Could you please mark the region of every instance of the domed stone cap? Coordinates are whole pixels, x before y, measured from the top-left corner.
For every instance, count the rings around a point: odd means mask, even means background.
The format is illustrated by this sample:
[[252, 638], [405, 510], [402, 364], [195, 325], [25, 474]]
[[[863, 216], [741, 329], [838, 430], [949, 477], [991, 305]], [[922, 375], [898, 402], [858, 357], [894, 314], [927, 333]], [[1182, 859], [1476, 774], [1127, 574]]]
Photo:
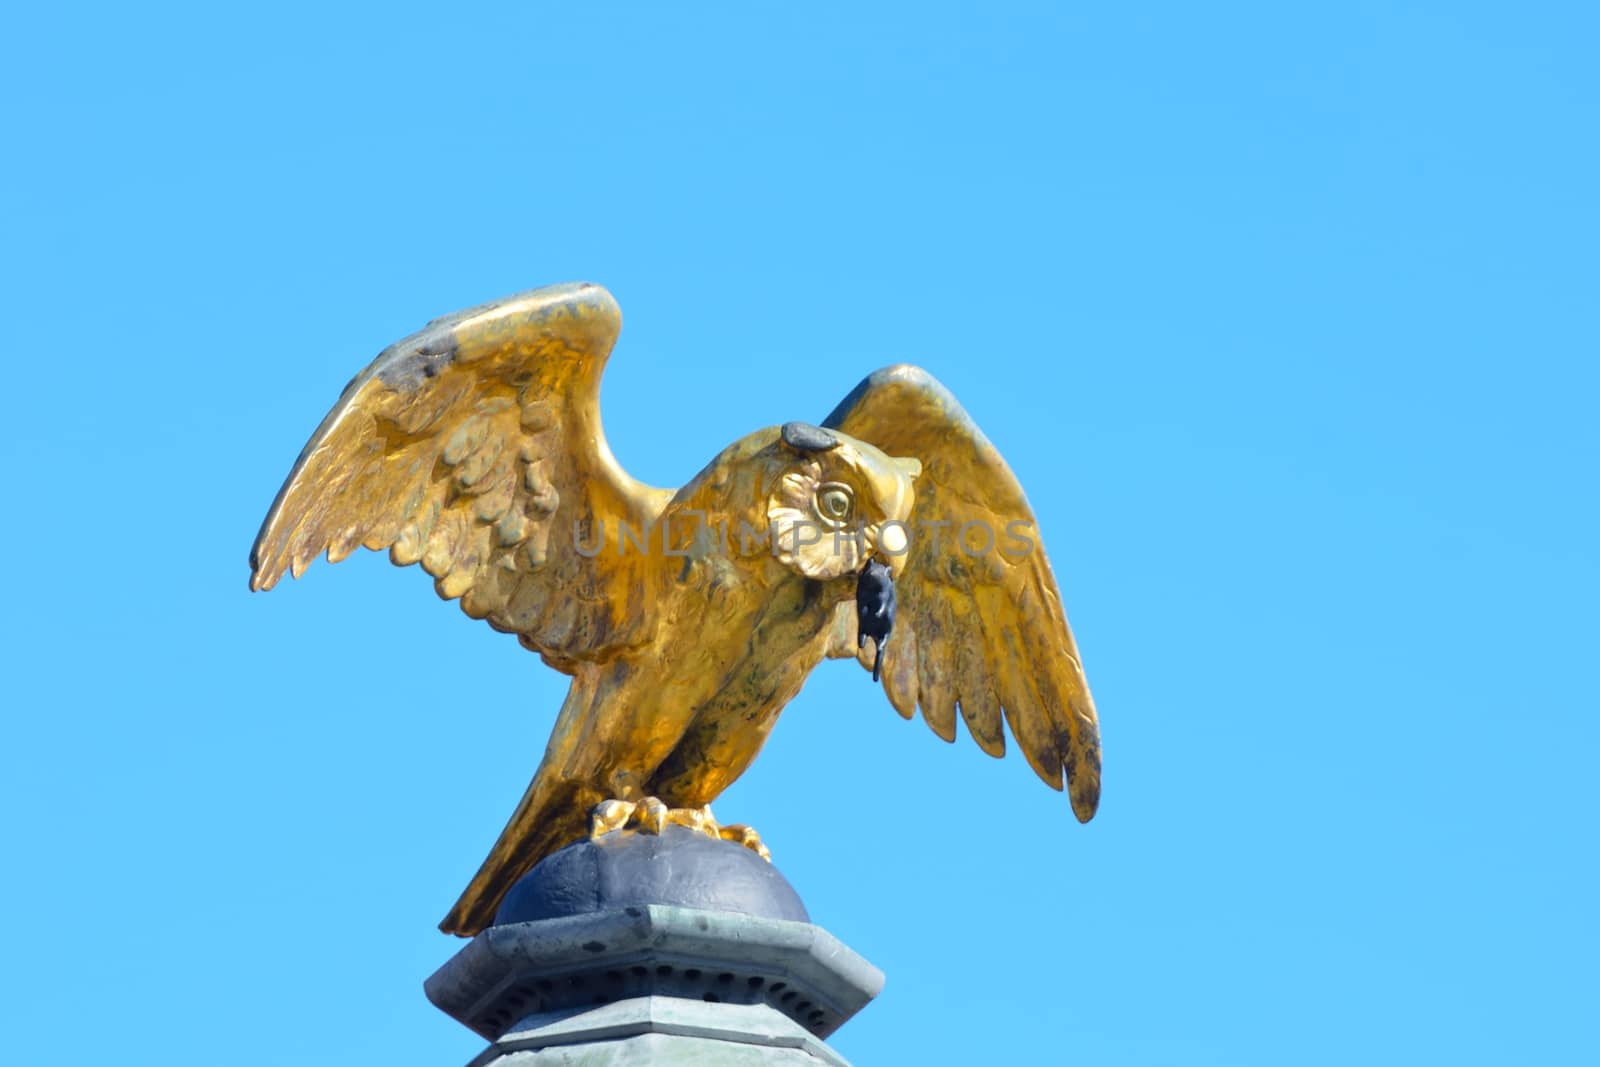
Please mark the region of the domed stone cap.
[[660, 835], [627, 830], [613, 832], [596, 839], [578, 841], [545, 858], [509, 890], [496, 915], [495, 926], [652, 905], [666, 905], [743, 914], [754, 917], [809, 922], [809, 916], [797, 893], [777, 869], [748, 848], [733, 842], [717, 840], [679, 825], [668, 825]]

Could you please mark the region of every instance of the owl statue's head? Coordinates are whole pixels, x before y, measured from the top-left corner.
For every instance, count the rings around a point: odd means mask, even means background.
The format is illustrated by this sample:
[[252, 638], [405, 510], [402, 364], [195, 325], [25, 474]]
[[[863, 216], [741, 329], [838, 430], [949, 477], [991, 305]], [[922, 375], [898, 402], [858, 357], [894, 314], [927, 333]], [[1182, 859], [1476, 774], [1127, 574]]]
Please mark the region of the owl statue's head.
[[918, 459], [891, 457], [870, 444], [834, 430], [793, 422], [784, 425], [774, 446], [781, 455], [767, 496], [766, 515], [773, 553], [780, 562], [808, 578], [826, 580], [859, 573], [870, 559], [879, 559], [897, 576], [905, 562], [910, 540], [910, 523], [914, 501], [913, 481], [922, 470]]

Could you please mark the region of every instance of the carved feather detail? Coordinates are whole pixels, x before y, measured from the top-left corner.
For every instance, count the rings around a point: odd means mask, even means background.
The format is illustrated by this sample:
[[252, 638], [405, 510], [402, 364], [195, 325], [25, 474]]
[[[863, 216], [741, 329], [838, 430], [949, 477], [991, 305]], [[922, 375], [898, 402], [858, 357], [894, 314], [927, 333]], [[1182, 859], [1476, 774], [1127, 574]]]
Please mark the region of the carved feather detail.
[[[924, 464], [911, 525], [915, 534], [898, 586], [899, 614], [895, 638], [886, 647], [883, 685], [891, 703], [908, 718], [914, 699], [929, 727], [944, 740], [954, 741], [958, 709], [975, 741], [992, 756], [1005, 753], [1002, 716], [1032, 769], [1054, 789], [1068, 785], [1074, 813], [1084, 822], [1095, 814], [1100, 793], [1100, 747], [1097, 715], [1030, 506], [1007, 464], [946, 388], [920, 368], [904, 365], [882, 369], [864, 380], [823, 423], [892, 454], [918, 457]], [[970, 544], [959, 540], [969, 523]], [[841, 609], [839, 624], [853, 626]]]
[[617, 466], [599, 431], [598, 382], [621, 321], [615, 302], [599, 286], [573, 285], [537, 290], [436, 321], [421, 332], [388, 348], [353, 382], [306, 447], [268, 515], [252, 552], [252, 589], [270, 589], [286, 571], [298, 577], [318, 554], [337, 562], [359, 546], [388, 549], [396, 564], [422, 563], [443, 599], [460, 599], [467, 614], [521, 635], [529, 646], [570, 660], [599, 657], [647, 639], [655, 620], [648, 611], [621, 616], [625, 595], [587, 600], [580, 620], [564, 587], [576, 574], [594, 588], [636, 583], [646, 559], [583, 558], [557, 532], [582, 515], [613, 527], [626, 522], [637, 528], [655, 520], [671, 494], [634, 481]]

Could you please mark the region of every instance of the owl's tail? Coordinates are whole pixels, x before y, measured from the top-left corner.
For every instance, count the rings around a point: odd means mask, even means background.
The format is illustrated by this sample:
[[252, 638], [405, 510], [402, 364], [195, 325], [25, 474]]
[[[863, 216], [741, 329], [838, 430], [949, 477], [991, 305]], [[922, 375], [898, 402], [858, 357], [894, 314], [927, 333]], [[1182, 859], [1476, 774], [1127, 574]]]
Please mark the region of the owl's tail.
[[467, 888], [440, 924], [442, 932], [470, 937], [493, 923], [499, 905], [513, 884], [546, 855], [585, 835], [590, 804], [583, 803], [586, 790], [571, 782], [560, 779], [541, 768], [529, 785], [512, 816]]

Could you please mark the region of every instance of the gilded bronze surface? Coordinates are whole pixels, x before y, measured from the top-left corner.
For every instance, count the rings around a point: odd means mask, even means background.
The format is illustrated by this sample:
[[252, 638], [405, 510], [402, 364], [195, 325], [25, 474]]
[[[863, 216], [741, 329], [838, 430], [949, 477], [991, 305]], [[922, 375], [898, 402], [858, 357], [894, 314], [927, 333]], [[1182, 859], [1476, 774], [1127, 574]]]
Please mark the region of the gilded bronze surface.
[[306, 446], [265, 519], [251, 556], [251, 588], [268, 590], [287, 572], [298, 577], [319, 554], [337, 563], [359, 546], [387, 550], [395, 564], [422, 563], [439, 592], [573, 677], [543, 759], [506, 829], [440, 928], [467, 936], [488, 925], [508, 887], [545, 855], [587, 832], [679, 822], [766, 851], [749, 827], [718, 825], [707, 805], [751, 764], [785, 705], [824, 657], [855, 657], [870, 670], [878, 653], [874, 639], [857, 648], [856, 577], [872, 558], [890, 566], [899, 615], [882, 651], [882, 684], [890, 704], [907, 719], [919, 709], [936, 735], [953, 741], [958, 715], [985, 753], [1004, 754], [1003, 719], [1034, 771], [1056, 790], [1066, 787], [1078, 819], [1091, 819], [1099, 797], [1100, 761], [1096, 714], [1030, 507], [1003, 459], [941, 384], [912, 365], [885, 368], [860, 383], [819, 428], [796, 423], [760, 430], [731, 445], [677, 492], [635, 482], [614, 460], [600, 428], [600, 375], [620, 327], [620, 310], [605, 289], [581, 284], [545, 288], [442, 318], [386, 350], [351, 383]]

